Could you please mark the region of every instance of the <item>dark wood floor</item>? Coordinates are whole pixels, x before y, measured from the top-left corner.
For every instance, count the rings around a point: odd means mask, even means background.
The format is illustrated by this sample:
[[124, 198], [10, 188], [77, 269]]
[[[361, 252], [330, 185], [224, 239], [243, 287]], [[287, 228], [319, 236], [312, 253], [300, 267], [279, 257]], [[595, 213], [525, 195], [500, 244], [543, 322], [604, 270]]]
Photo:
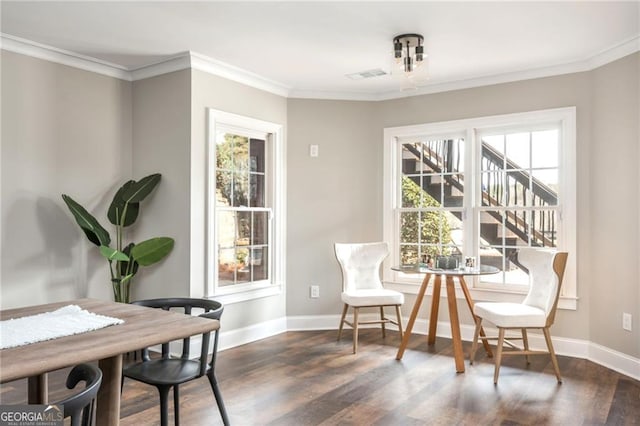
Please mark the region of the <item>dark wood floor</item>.
[[[237, 425], [551, 425], [640, 425], [640, 382], [588, 361], [566, 357], [558, 357], [565, 382], [558, 386], [547, 356], [532, 357], [532, 362], [527, 368], [523, 357], [509, 357], [504, 361], [498, 386], [493, 385], [493, 363], [480, 355], [472, 367], [467, 364], [465, 374], [456, 374], [450, 340], [438, 338], [434, 346], [427, 346], [425, 337], [414, 335], [402, 361], [396, 361], [395, 356], [399, 341], [397, 333], [389, 332], [386, 340], [381, 338], [379, 330], [362, 330], [358, 355], [351, 354], [351, 331], [345, 331], [342, 342], [335, 342], [336, 331], [291, 332], [221, 352], [217, 368], [219, 381], [232, 424]], [[181, 413], [183, 426], [206, 426], [222, 424], [207, 379], [201, 379], [181, 388]], [[156, 389], [130, 381], [125, 381], [121, 425], [155, 425], [160, 421]], [[0, 404], [24, 402], [24, 380], [0, 386]], [[51, 376], [52, 400], [61, 393], [52, 389], [61, 384], [65, 373], [59, 371]], [[465, 343], [464, 349], [467, 354], [471, 344]]]

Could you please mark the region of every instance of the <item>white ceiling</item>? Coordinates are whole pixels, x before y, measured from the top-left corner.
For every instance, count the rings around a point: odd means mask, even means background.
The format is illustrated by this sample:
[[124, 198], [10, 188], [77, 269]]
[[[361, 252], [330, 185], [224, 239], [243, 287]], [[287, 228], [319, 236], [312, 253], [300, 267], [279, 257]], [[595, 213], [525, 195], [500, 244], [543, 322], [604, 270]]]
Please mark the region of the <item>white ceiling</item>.
[[640, 2], [479, 2], [203, 2], [170, 1], [156, 2], [106, 2], [84, 1], [59, 2], [1, 1], [1, 33], [101, 60], [130, 71], [190, 51], [220, 61], [284, 86], [291, 96], [344, 97], [363, 98], [398, 92], [401, 85], [400, 76], [391, 75], [356, 81], [345, 78], [346, 74], [379, 68], [390, 72], [392, 61], [392, 39], [396, 34], [414, 32], [424, 35], [427, 65], [416, 77], [416, 82], [422, 89], [451, 87], [473, 81], [490, 82], [501, 76], [516, 79], [585, 69], [594, 59], [622, 49], [625, 53], [640, 50]]

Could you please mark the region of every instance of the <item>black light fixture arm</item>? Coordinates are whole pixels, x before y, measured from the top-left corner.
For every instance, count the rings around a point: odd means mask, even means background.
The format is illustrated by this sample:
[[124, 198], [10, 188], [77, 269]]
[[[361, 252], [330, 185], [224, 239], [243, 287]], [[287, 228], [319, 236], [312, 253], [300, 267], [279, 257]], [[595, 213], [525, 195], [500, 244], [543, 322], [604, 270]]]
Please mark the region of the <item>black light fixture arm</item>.
[[[414, 68], [414, 62], [421, 62], [424, 58], [424, 48], [423, 43], [424, 39], [422, 35], [413, 33], [406, 34], [402, 34], [394, 37], [393, 41], [394, 45], [394, 55], [397, 60], [403, 59], [404, 69], [405, 72], [412, 72]], [[411, 47], [414, 47], [414, 55], [411, 54]], [[403, 50], [406, 46], [406, 51], [403, 56]]]

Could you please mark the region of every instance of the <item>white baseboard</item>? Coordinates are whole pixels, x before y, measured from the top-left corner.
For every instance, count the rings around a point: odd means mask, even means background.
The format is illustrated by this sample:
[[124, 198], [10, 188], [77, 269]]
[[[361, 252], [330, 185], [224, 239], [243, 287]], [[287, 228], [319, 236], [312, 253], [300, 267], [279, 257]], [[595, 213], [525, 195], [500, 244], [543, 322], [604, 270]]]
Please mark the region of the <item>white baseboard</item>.
[[625, 375], [629, 376], [637, 380], [640, 380], [640, 359], [628, 355], [611, 349], [591, 342], [589, 342], [589, 356], [587, 359]]
[[226, 331], [224, 329], [224, 320], [221, 321], [222, 326], [220, 332], [218, 351], [220, 351], [249, 343], [280, 334], [287, 331], [287, 318], [284, 317], [268, 321], [242, 328]]
[[[339, 315], [319, 315], [315, 316], [299, 316], [287, 317], [287, 327], [288, 331], [326, 330], [338, 329], [339, 323], [341, 316]], [[362, 316], [366, 318], [366, 315]]]
[[[285, 317], [239, 329], [221, 332], [219, 350], [223, 350], [269, 337], [288, 331], [337, 330], [341, 315], [308, 315]], [[640, 359], [625, 354], [589, 341], [562, 337], [553, 337], [554, 348], [557, 354], [588, 360], [606, 367], [637, 380], [640, 380]], [[543, 334], [529, 333], [529, 344], [532, 349], [545, 349], [546, 345]], [[417, 319], [411, 333], [427, 335], [428, 325], [427, 319]], [[451, 329], [448, 322], [438, 322], [437, 329], [437, 335], [442, 337], [451, 338]], [[461, 333], [463, 341], [471, 341], [473, 337], [474, 327], [470, 325], [461, 325]], [[376, 314], [362, 314], [361, 319], [366, 320], [378, 318]], [[497, 329], [485, 328], [488, 336], [497, 336]], [[389, 324], [389, 329], [396, 329], [395, 325]], [[406, 326], [408, 319], [403, 317], [403, 322]], [[378, 327], [378, 325], [369, 325], [364, 327]]]

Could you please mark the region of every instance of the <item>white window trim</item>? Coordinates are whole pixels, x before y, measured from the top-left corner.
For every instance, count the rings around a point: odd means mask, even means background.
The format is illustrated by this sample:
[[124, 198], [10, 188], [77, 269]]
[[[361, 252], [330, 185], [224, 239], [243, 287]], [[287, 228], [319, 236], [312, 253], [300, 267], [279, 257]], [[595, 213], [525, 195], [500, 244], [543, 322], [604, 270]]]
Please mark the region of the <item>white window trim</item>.
[[[388, 243], [393, 254], [385, 260], [383, 271], [384, 282], [390, 288], [410, 294], [417, 294], [422, 278], [392, 271], [390, 267], [399, 261], [394, 256], [399, 250], [399, 243], [395, 236], [397, 226], [394, 212], [399, 199], [396, 182], [399, 165], [398, 157], [397, 140], [401, 138], [437, 134], [444, 134], [466, 132], [466, 139], [472, 142], [466, 145], [470, 147], [478, 131], [490, 128], [516, 126], [520, 127], [545, 121], [561, 122], [561, 175], [559, 179], [559, 194], [563, 204], [560, 217], [563, 244], [557, 248], [569, 253], [563, 284], [563, 292], [558, 305], [562, 309], [577, 309], [577, 247], [576, 152], [576, 107], [561, 108], [432, 123], [388, 128], [384, 128], [383, 167], [383, 239]], [[475, 281], [469, 277], [467, 281], [471, 293], [475, 300], [499, 301], [521, 301], [525, 293], [503, 289], [497, 290], [475, 287]], [[430, 286], [427, 294], [432, 294]], [[458, 297], [463, 297], [461, 292]]]
[[[284, 291], [286, 268], [285, 246], [286, 242], [286, 161], [285, 142], [282, 125], [209, 108], [208, 112], [207, 163], [207, 175], [206, 196], [207, 200], [206, 227], [206, 257], [205, 267], [206, 273], [205, 296], [213, 298], [225, 304], [235, 303], [280, 294]], [[270, 134], [266, 170], [271, 176], [267, 188], [267, 192], [273, 214], [271, 226], [272, 250], [270, 254], [270, 282], [244, 285], [236, 285], [226, 288], [220, 288], [215, 285], [217, 266], [216, 256], [217, 250], [215, 242], [215, 197], [211, 197], [211, 190], [216, 187], [215, 169], [209, 165], [215, 165], [215, 139], [216, 131], [219, 126], [241, 129], [244, 133], [253, 134], [257, 132]]]

